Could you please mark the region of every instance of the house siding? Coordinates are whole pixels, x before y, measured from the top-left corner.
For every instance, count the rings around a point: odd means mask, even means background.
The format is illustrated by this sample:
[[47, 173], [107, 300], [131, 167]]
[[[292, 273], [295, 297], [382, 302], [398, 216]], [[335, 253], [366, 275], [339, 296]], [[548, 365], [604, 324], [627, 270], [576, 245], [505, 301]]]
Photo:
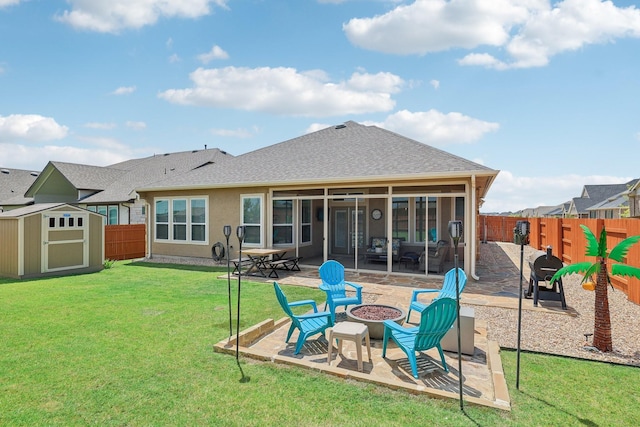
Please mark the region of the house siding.
[[18, 277], [19, 237], [19, 221], [15, 219], [14, 219], [0, 221], [0, 236], [2, 236], [2, 245], [0, 245], [0, 274], [9, 277]]
[[[148, 210], [149, 226], [148, 235], [151, 241], [151, 255], [207, 258], [211, 257], [211, 248], [215, 242], [227, 242], [223, 232], [223, 225], [227, 224], [232, 226], [232, 238], [229, 243], [233, 247], [229, 254], [231, 258], [237, 257], [239, 248], [235, 234], [235, 227], [240, 223], [240, 198], [242, 194], [263, 194], [267, 204], [267, 189], [254, 188], [177, 191], [155, 192], [153, 196], [141, 195], [148, 204]], [[183, 243], [161, 242], [155, 240], [155, 206], [154, 199], [187, 197], [202, 196], [208, 197], [208, 218], [207, 241], [203, 243]]]

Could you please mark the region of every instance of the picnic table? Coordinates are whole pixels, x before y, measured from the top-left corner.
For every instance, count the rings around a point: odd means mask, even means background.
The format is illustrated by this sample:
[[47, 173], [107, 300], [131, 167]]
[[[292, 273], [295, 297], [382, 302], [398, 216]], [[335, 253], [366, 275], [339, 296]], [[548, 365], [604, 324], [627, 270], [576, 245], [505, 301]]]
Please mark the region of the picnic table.
[[[289, 249], [283, 248], [250, 248], [242, 251], [247, 258], [232, 260], [234, 264], [234, 273], [246, 275], [254, 275], [263, 277], [278, 278], [277, 268], [282, 268], [286, 270], [292, 270], [299, 271], [298, 263], [299, 259], [298, 257], [285, 258], [284, 256]], [[247, 266], [246, 270], [242, 271], [242, 266]]]

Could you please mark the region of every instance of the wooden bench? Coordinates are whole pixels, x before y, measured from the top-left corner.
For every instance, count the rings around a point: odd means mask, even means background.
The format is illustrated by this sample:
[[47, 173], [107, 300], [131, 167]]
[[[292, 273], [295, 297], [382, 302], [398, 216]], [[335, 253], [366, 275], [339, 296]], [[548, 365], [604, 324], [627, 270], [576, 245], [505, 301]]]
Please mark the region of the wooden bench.
[[[302, 257], [287, 257], [289, 258], [284, 258], [276, 260], [270, 261], [269, 264], [273, 272], [277, 268], [283, 269], [289, 271], [300, 271], [298, 263]], [[271, 278], [271, 273], [270, 276]]]
[[234, 266], [234, 270], [233, 268], [232, 274], [240, 274], [242, 267], [247, 267], [253, 264], [250, 258], [243, 258], [241, 259], [237, 258], [235, 259], [231, 259], [230, 261]]

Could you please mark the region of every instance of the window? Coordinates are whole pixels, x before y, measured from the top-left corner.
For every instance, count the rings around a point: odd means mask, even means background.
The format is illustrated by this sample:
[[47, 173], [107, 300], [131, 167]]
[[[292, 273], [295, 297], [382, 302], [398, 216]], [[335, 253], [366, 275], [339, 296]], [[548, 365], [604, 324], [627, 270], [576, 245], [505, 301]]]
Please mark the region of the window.
[[416, 220], [415, 224], [416, 230], [416, 242], [424, 242], [427, 237], [427, 230], [425, 224], [428, 228], [428, 239], [435, 242], [438, 238], [436, 225], [437, 211], [437, 201], [435, 197], [428, 197], [428, 200], [424, 197], [417, 197], [415, 200], [415, 206]]
[[404, 239], [404, 241], [409, 241], [409, 205], [408, 198], [394, 198], [392, 202], [392, 237]]
[[191, 199], [191, 239], [194, 241], [199, 241], [203, 242], [206, 241], [206, 204], [204, 199]]
[[118, 206], [116, 205], [109, 205], [108, 208], [108, 216], [107, 216], [109, 225], [116, 225], [119, 223], [118, 218]]
[[241, 196], [242, 212], [241, 223], [245, 228], [245, 235], [244, 242], [250, 244], [261, 245], [262, 227], [262, 212], [263, 198], [262, 194], [257, 196]]
[[169, 240], [169, 204], [168, 200], [156, 200], [155, 217], [155, 223], [156, 231], [155, 235], [156, 239], [161, 240]]
[[187, 203], [186, 199], [174, 199], [172, 202], [172, 212], [173, 234], [173, 240], [187, 241]]
[[206, 223], [207, 213], [207, 202], [206, 198], [173, 198], [169, 199], [155, 199], [155, 239], [178, 242], [199, 242], [206, 243], [207, 239]]
[[312, 204], [311, 200], [301, 200], [301, 213], [300, 228], [301, 226], [300, 235], [300, 243], [310, 243], [312, 238], [311, 232], [312, 226]]
[[273, 244], [293, 244], [293, 200], [273, 200]]
[[86, 208], [91, 211], [96, 212], [106, 217], [106, 225], [115, 225], [119, 224], [119, 205], [90, 205]]

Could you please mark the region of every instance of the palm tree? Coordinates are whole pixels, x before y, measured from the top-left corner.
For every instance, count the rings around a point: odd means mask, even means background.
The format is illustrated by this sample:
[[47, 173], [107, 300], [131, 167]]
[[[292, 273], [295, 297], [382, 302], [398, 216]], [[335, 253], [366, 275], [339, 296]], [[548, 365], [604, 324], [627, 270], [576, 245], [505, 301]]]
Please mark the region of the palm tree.
[[[630, 237], [620, 242], [609, 252], [607, 251], [606, 238], [606, 231], [604, 227], [601, 232], [599, 241], [587, 226], [580, 225], [584, 232], [587, 241], [586, 256], [596, 256], [596, 263], [584, 262], [566, 266], [556, 272], [551, 280], [551, 284], [557, 279], [567, 274], [580, 273], [585, 275], [580, 283], [586, 282], [596, 273], [597, 279], [595, 287], [595, 313], [593, 346], [603, 352], [612, 351], [611, 323], [608, 300], [607, 285], [611, 284], [609, 276], [628, 276], [640, 279], [640, 268], [621, 264], [632, 246], [640, 240], [640, 235]], [[612, 265], [611, 274], [607, 268], [607, 259], [619, 262]]]

